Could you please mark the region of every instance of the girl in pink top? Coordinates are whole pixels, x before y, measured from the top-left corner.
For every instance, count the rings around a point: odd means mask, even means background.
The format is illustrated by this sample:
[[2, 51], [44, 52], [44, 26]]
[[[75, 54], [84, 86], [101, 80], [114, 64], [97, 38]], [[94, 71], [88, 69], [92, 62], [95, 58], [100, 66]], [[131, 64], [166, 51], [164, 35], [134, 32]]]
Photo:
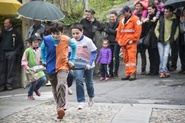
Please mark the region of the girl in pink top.
[[164, 8], [161, 6], [163, 6], [163, 2], [162, 4], [161, 0], [154, 0], [154, 3], [157, 8], [156, 19], [159, 19], [159, 15], [160, 16], [163, 11], [164, 13]]

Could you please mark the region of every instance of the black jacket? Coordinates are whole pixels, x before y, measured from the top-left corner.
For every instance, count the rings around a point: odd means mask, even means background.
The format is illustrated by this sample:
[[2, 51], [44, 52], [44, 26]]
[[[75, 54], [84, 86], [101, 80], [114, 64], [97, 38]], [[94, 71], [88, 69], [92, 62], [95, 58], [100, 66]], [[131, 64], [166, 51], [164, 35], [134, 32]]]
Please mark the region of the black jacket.
[[148, 28], [146, 32], [149, 33], [151, 33], [149, 43], [149, 47], [153, 49], [153, 48], [157, 48], [157, 42], [158, 44], [157, 38], [155, 34], [155, 28], [157, 23], [157, 19], [155, 22], [151, 22], [152, 19], [154, 19], [152, 18], [156, 16], [156, 14], [153, 14], [149, 16]]
[[84, 31], [84, 33], [83, 31], [84, 35], [92, 39], [93, 41], [93, 38], [97, 30], [99, 31], [103, 30], [102, 29], [101, 25], [99, 21], [95, 19], [94, 20], [93, 22], [90, 21], [85, 18], [81, 20], [80, 23], [83, 27]]
[[117, 31], [116, 30], [119, 24], [119, 23], [118, 19], [115, 23], [110, 22], [108, 23], [106, 28], [104, 28], [104, 32], [105, 31], [107, 35], [107, 39], [108, 39], [110, 44], [117, 43], [116, 40], [115, 41]]
[[[164, 39], [164, 27], [165, 23], [164, 20], [164, 16], [161, 16], [159, 20], [160, 26], [159, 30], [160, 28], [159, 33], [159, 41], [163, 43]], [[174, 37], [176, 29], [177, 28], [179, 28], [179, 24], [177, 19], [173, 19], [173, 21], [171, 29], [170, 39], [170, 43], [171, 45], [174, 41]]]
[[[13, 33], [11, 40], [12, 38], [12, 44], [13, 42], [13, 38], [15, 38], [15, 43], [13, 47], [15, 48], [13, 50], [11, 49], [10, 51], [14, 51], [15, 53], [15, 55], [19, 55], [21, 51], [23, 48], [23, 43], [22, 38], [19, 33], [15, 30], [14, 29], [10, 31], [14, 32]], [[2, 61], [4, 56], [4, 52], [5, 52], [3, 48], [4, 43], [6, 36], [6, 31], [3, 31], [0, 36], [0, 61]]]

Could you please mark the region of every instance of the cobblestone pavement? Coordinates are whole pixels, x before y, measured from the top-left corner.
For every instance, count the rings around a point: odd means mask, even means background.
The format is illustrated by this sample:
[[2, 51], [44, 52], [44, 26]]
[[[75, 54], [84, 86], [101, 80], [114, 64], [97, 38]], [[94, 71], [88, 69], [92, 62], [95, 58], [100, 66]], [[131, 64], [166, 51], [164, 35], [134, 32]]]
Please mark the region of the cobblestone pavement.
[[166, 109], [154, 108], [152, 111], [152, 112], [149, 123], [185, 123], [185, 109]]
[[68, 123], [110, 123], [114, 116], [118, 113], [122, 106], [120, 105], [96, 105], [96, 104], [92, 107], [88, 107], [87, 103], [86, 106], [83, 110], [77, 110], [77, 103], [69, 103], [69, 108], [66, 112], [66, 113], [65, 117], [61, 120], [59, 120], [55, 117], [57, 117], [55, 103], [53, 102], [48, 102], [29, 108], [28, 108], [19, 112], [17, 112], [4, 118], [0, 119], [0, 123], [53, 123], [57, 122]]
[[[56, 110], [56, 106], [55, 102], [51, 101], [50, 102], [46, 102], [32, 107], [27, 108], [18, 112], [12, 114], [8, 116], [1, 119], [0, 118], [0, 123], [54, 123], [58, 122], [65, 123], [111, 123], [111, 122], [118, 112], [123, 108], [123, 104], [108, 104], [98, 103], [93, 106], [94, 107], [89, 107], [87, 103], [86, 102], [86, 107], [82, 110], [77, 110], [77, 108], [78, 104], [73, 102], [69, 102], [69, 108], [66, 112], [66, 113], [65, 117], [61, 120], [59, 120], [55, 117], [57, 117]], [[152, 108], [151, 117], [150, 115], [149, 123], [185, 123], [185, 109], [174, 109], [156, 108]], [[123, 122], [119, 122], [117, 123], [121, 123]]]

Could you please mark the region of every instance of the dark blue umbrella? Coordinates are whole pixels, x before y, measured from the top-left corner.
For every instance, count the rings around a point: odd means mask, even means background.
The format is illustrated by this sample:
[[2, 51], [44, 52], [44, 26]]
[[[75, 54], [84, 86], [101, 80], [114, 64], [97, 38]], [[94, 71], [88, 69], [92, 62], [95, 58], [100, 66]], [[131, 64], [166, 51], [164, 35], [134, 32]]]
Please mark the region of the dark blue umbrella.
[[62, 19], [64, 16], [64, 15], [61, 10], [56, 7], [55, 5], [48, 2], [40, 1], [32, 1], [30, 2], [29, 2], [25, 4], [18, 10], [19, 16], [22, 16], [26, 18], [31, 19], [43, 21], [47, 21], [58, 20]]
[[174, 8], [183, 7], [185, 6], [185, 0], [167, 0], [163, 5], [163, 7], [168, 6], [173, 6]]

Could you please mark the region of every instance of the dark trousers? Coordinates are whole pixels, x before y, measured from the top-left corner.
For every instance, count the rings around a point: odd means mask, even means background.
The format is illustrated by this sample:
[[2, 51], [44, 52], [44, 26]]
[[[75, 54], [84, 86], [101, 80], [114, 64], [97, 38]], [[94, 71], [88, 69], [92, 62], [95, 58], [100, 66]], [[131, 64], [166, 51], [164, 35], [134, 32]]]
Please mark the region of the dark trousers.
[[149, 57], [150, 65], [150, 71], [151, 75], [158, 75], [159, 71], [159, 67], [160, 61], [159, 55], [158, 48], [148, 48]]
[[146, 53], [145, 53], [147, 48], [143, 45], [142, 48], [143, 49], [139, 52], [137, 52], [137, 56], [136, 56], [138, 59], [138, 53], [140, 53], [141, 59], [141, 68], [143, 73], [146, 69], [146, 63], [147, 65], [146, 57]]
[[180, 35], [179, 46], [179, 54], [181, 65], [181, 70], [184, 71], [185, 71], [185, 39], [183, 34]]
[[[109, 65], [110, 71], [109, 69], [110, 75], [113, 75], [113, 70], [116, 74], [117, 73], [119, 69], [119, 65], [120, 61], [119, 59], [120, 47], [118, 44], [112, 44], [109, 46], [112, 52], [112, 59], [110, 64]], [[114, 67], [115, 65], [115, 69]]]
[[13, 70], [15, 63], [16, 58], [15, 53], [14, 51], [9, 51], [11, 52], [5, 52], [4, 56], [2, 61], [0, 61], [0, 86], [12, 86], [13, 79], [14, 75], [14, 70]]
[[109, 72], [109, 65], [107, 64], [101, 64], [100, 67], [101, 73], [101, 77], [110, 77]]
[[75, 76], [72, 70], [69, 70], [69, 72], [67, 78], [67, 83], [68, 87], [71, 87], [73, 83], [74, 78]]

